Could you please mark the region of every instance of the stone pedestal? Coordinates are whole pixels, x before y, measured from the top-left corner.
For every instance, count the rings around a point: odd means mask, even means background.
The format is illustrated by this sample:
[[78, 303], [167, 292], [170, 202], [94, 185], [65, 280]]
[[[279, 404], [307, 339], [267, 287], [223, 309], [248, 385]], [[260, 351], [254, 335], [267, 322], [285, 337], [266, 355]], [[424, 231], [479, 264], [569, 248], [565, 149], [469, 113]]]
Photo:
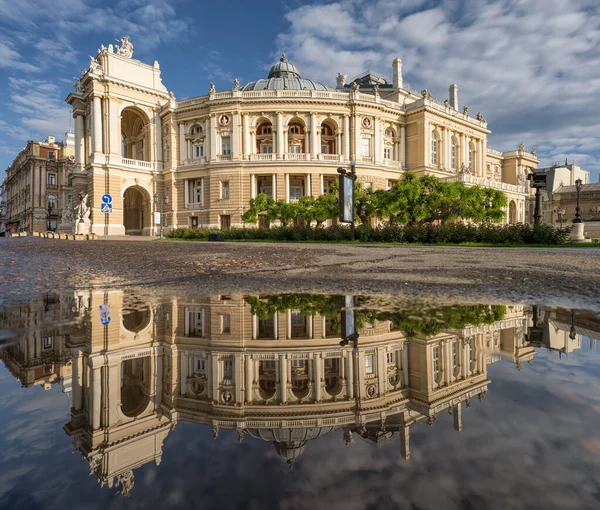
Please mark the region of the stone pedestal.
[[580, 242], [585, 240], [584, 231], [584, 223], [582, 222], [580, 223], [573, 223], [571, 233], [571, 240], [575, 242]]
[[76, 222], [75, 226], [76, 228], [75, 233], [79, 235], [86, 235], [90, 233], [90, 224], [89, 219], [88, 221], [84, 221], [83, 223], [80, 222]]

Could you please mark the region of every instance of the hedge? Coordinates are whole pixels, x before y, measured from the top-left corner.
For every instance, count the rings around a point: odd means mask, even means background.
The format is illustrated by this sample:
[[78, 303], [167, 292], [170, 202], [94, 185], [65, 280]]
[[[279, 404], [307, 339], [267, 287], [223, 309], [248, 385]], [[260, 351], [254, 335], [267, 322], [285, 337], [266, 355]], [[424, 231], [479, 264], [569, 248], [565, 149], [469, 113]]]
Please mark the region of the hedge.
[[[570, 243], [570, 228], [558, 228], [548, 225], [506, 225], [484, 224], [480, 225], [457, 223], [444, 225], [422, 224], [411, 226], [384, 226], [373, 228], [362, 226], [356, 227], [355, 240], [362, 242], [445, 244], [478, 243], [491, 244], [517, 244], [558, 245]], [[208, 240], [209, 233], [222, 233], [226, 240], [304, 241], [350, 241], [350, 229], [345, 226], [333, 226], [325, 228], [295, 227], [273, 227], [268, 229], [250, 228], [233, 228], [221, 231], [217, 229], [203, 229], [181, 228], [170, 231], [168, 237], [173, 239]]]

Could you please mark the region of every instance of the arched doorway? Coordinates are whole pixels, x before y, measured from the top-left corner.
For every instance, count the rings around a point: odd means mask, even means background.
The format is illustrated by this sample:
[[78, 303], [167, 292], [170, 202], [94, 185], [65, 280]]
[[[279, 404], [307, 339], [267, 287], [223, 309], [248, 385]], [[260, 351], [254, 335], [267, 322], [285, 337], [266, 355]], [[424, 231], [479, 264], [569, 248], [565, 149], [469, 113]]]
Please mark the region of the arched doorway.
[[509, 204], [509, 224], [513, 224], [517, 223], [517, 209], [516, 204], [514, 200], [511, 200]]
[[123, 198], [123, 221], [126, 235], [151, 235], [151, 202], [149, 194], [142, 188], [136, 186], [126, 188]]
[[122, 157], [135, 160], [150, 161], [149, 127], [149, 121], [145, 114], [138, 109], [133, 107], [127, 107], [122, 111], [121, 118], [122, 152]]
[[150, 400], [150, 383], [151, 379], [150, 368], [151, 357], [146, 357], [130, 359], [126, 360], [121, 363], [121, 410], [124, 415], [128, 417], [135, 417], [145, 410]]

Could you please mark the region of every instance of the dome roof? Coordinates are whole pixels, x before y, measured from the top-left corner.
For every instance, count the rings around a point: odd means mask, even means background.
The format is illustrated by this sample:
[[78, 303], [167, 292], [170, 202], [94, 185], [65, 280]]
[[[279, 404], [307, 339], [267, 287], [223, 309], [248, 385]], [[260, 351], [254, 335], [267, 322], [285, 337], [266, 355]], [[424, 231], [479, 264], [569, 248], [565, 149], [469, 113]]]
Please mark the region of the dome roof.
[[306, 79], [302, 79], [296, 66], [287, 60], [286, 55], [282, 54], [280, 61], [272, 66], [267, 79], [261, 79], [247, 84], [241, 88], [242, 91], [279, 90], [308, 90], [335, 91], [335, 89], [319, 82]]

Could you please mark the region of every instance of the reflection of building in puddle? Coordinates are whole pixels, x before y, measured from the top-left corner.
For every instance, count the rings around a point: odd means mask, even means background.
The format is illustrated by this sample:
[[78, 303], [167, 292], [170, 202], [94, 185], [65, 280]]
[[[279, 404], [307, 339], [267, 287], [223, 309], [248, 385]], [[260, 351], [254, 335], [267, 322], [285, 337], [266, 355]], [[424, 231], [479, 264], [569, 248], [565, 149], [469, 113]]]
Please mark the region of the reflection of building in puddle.
[[320, 296], [278, 298], [272, 302], [239, 296], [223, 296], [192, 300], [176, 299], [159, 307], [123, 305], [128, 296], [120, 292], [86, 294], [85, 324], [64, 336], [60, 352], [69, 352], [73, 370], [71, 421], [64, 427], [100, 482], [128, 494], [134, 483], [133, 470], [150, 461], [160, 463], [164, 439], [179, 420], [210, 425], [215, 439], [224, 428], [236, 431], [240, 440], [248, 436], [271, 442], [277, 452], [290, 466], [304, 451], [312, 439], [335, 433], [348, 445], [358, 437], [377, 444], [397, 439], [403, 459], [410, 458], [410, 428], [421, 421], [432, 425], [444, 410], [453, 415], [455, 430], [462, 430], [462, 410], [483, 399], [488, 389], [487, 366], [505, 356], [520, 368], [522, 363], [533, 359], [535, 352], [529, 342], [534, 324], [529, 307], [455, 307], [431, 312], [433, 321], [412, 311], [404, 313], [381, 313], [357, 308], [356, 321], [360, 336], [356, 350], [352, 343], [340, 346], [341, 319], [338, 299]]

